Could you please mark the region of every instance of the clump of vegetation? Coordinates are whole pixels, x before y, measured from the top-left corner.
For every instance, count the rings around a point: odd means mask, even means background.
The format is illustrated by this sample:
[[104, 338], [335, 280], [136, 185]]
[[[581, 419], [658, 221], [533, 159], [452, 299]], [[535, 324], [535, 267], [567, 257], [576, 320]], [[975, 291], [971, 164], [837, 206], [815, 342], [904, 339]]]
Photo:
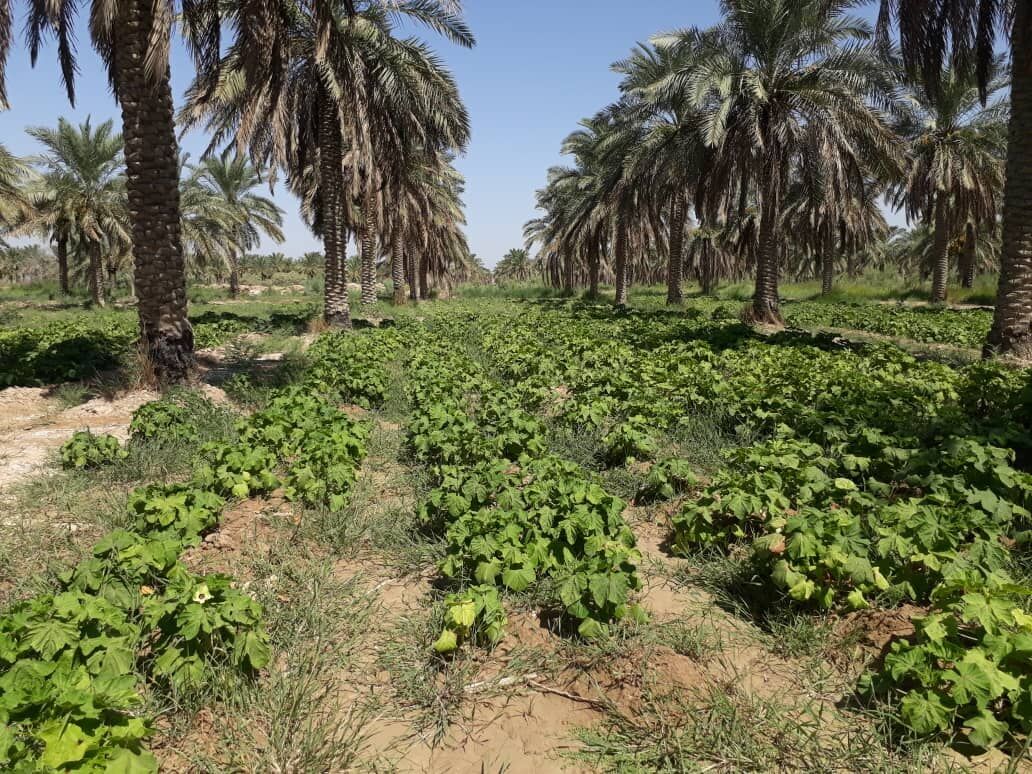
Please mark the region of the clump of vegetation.
[[122, 445], [119, 439], [109, 434], [97, 435], [88, 430], [77, 432], [60, 448], [60, 457], [63, 467], [67, 469], [84, 469], [100, 467], [113, 464], [128, 457], [128, 452]]

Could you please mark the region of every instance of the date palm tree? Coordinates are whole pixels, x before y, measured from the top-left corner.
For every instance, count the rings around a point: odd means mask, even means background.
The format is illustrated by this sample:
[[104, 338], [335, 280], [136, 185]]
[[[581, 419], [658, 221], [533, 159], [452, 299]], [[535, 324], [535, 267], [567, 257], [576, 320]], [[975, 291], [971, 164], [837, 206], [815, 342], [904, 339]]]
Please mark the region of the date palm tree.
[[[1008, 105], [1005, 99], [999, 99], [987, 107], [982, 105], [979, 84], [974, 72], [952, 68], [938, 75], [935, 89], [918, 84], [911, 87], [897, 123], [897, 131], [908, 143], [908, 174], [892, 191], [896, 206], [905, 206], [908, 218], [921, 221], [933, 230], [933, 276], [931, 302], [940, 304], [946, 301], [950, 243], [970, 227], [989, 225], [996, 219], [1004, 183], [1003, 177]], [[991, 63], [985, 95], [990, 98], [1007, 87], [1002, 58]]]
[[[213, 134], [212, 148], [232, 138], [260, 164], [284, 170], [289, 186], [303, 199], [312, 226], [323, 238], [325, 257], [325, 317], [329, 324], [347, 329], [351, 325], [347, 289], [346, 245], [351, 234], [357, 233], [371, 258], [385, 205], [378, 199], [391, 162], [403, 167], [410, 149], [432, 147], [442, 136], [461, 147], [470, 132], [465, 111], [442, 109], [442, 105], [460, 104], [454, 81], [430, 50], [416, 39], [395, 37], [395, 20], [401, 18], [432, 30], [461, 45], [473, 46], [473, 37], [460, 15], [447, 4], [433, 0], [399, 0], [388, 3], [376, 2], [297, 4], [276, 18], [268, 19], [267, 37], [276, 40], [275, 55], [258, 59], [243, 37], [225, 51], [215, 67], [205, 68], [191, 87], [182, 117], [187, 125], [206, 123]], [[240, 6], [229, 13], [246, 26], [249, 10]]]
[[726, 17], [716, 30], [704, 34], [691, 30], [653, 39], [658, 48], [674, 47], [688, 50], [685, 65], [668, 80], [668, 89], [680, 92], [702, 115], [702, 136], [734, 178], [754, 181], [753, 191], [759, 203], [759, 225], [755, 291], [749, 316], [756, 322], [782, 324], [778, 288], [782, 241], [778, 232], [792, 169], [804, 143], [806, 128], [812, 125], [832, 126], [859, 155], [889, 159], [895, 155], [892, 133], [869, 98], [889, 99], [890, 93], [885, 67], [872, 40], [873, 31], [863, 20], [845, 13], [854, 4], [846, 0], [724, 0], [720, 5]]
[[89, 118], [77, 127], [61, 117], [56, 127], [30, 127], [25, 131], [43, 146], [44, 151], [33, 159], [42, 172], [31, 187], [33, 204], [32, 212], [19, 225], [19, 233], [45, 233], [56, 242], [59, 260], [67, 267], [68, 248], [73, 243], [85, 251], [88, 263], [87, 278], [92, 304], [102, 307], [105, 303], [103, 255], [107, 252], [113, 255], [119, 252], [119, 245], [129, 242], [129, 213], [123, 169], [124, 161], [122, 136], [113, 131], [113, 121], [107, 121], [94, 128]]
[[255, 193], [255, 189], [263, 183], [261, 175], [242, 153], [225, 153], [207, 157], [191, 170], [191, 177], [201, 187], [207, 190], [216, 198], [221, 200], [236, 222], [232, 247], [226, 254], [229, 273], [230, 295], [236, 297], [239, 292], [239, 257], [241, 253], [257, 248], [263, 234], [278, 243], [282, 243], [284, 238], [282, 231], [282, 210], [270, 199]]
[[1009, 40], [1011, 59], [1010, 112], [1002, 210], [1002, 236], [999, 289], [993, 323], [985, 347], [984, 355], [1000, 354], [1032, 359], [1032, 134], [1028, 130], [1032, 123], [1032, 5], [1015, 0], [881, 0], [880, 29], [886, 33], [893, 21], [899, 21], [900, 46], [908, 72], [921, 74], [925, 87], [935, 92], [948, 63], [961, 70], [974, 70], [984, 102], [987, 98], [997, 37]]

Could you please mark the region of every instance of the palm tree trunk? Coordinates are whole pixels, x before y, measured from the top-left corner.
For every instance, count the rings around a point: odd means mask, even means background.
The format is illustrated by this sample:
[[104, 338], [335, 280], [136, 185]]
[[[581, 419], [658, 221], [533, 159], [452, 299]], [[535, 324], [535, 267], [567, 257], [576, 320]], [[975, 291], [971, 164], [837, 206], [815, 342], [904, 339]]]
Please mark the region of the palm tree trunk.
[[117, 281], [117, 266], [109, 263], [106, 267], [107, 279], [105, 286], [105, 292], [108, 294], [108, 298], [113, 301], [115, 296]]
[[429, 300], [429, 259], [425, 254], [420, 258], [418, 267], [419, 277], [419, 296], [420, 300]]
[[947, 204], [946, 197], [940, 192], [936, 192], [934, 207], [934, 227], [932, 248], [933, 252], [933, 275], [931, 299], [932, 304], [943, 304], [946, 300], [947, 283], [949, 266], [949, 234]]
[[779, 265], [778, 236], [775, 231], [779, 210], [778, 193], [772, 184], [776, 173], [765, 172], [765, 180], [762, 186], [762, 204], [760, 213], [759, 236], [755, 289], [750, 316], [753, 323], [780, 325], [785, 324], [780, 312], [779, 289]]
[[319, 154], [319, 181], [322, 206], [322, 223], [325, 265], [324, 288], [324, 320], [331, 326], [347, 330], [352, 328], [346, 276], [345, 252], [346, 244], [343, 238], [342, 214], [343, 204], [340, 199], [342, 170], [341, 144], [336, 112], [331, 107], [331, 100], [324, 90], [321, 96], [321, 105], [318, 130]]
[[977, 234], [974, 224], [969, 220], [965, 225], [965, 237], [963, 250], [961, 255], [960, 278], [962, 287], [966, 289], [970, 289], [974, 286], [977, 242]]
[[235, 252], [231, 252], [229, 258], [230, 265], [229, 278], [229, 292], [232, 299], [238, 297], [240, 291], [239, 274], [239, 262]]
[[591, 239], [589, 246], [589, 251], [588, 258], [589, 284], [588, 297], [596, 300], [599, 296], [600, 268], [600, 249], [597, 239]]
[[59, 287], [61, 295], [70, 295], [70, 290], [68, 260], [68, 238], [63, 235], [58, 237], [56, 246], [56, 250], [58, 265]]
[[835, 247], [835, 242], [831, 225], [827, 225], [822, 254], [822, 296], [830, 295], [833, 289], [834, 281]]
[[1011, 355], [1025, 359], [1032, 358], [1032, 131], [1032, 10], [1027, 2], [1014, 3], [1014, 18], [1011, 36], [1012, 59], [1011, 76], [1011, 108], [1003, 212], [1003, 227], [1000, 282], [993, 324], [984, 352], [988, 356], [994, 354]]
[[563, 261], [562, 272], [562, 288], [565, 295], [572, 296], [574, 292], [576, 264], [576, 254], [571, 250]]
[[[194, 336], [187, 315], [186, 276], [181, 237], [178, 146], [175, 135], [174, 112], [168, 65], [156, 78], [147, 77], [146, 68], [152, 33], [162, 26], [154, 17], [155, 4], [146, 0], [126, 0], [120, 4], [115, 36], [118, 42], [113, 46], [116, 94], [122, 110], [128, 197], [142, 348], [158, 384], [185, 381], [194, 364]], [[169, 29], [159, 34], [170, 35]]]
[[713, 247], [708, 239], [702, 244], [699, 271], [700, 282], [702, 294], [706, 296], [712, 295], [713, 289]]
[[100, 307], [105, 307], [103, 279], [103, 269], [101, 257], [101, 245], [95, 241], [88, 244], [88, 284], [92, 305]]
[[375, 303], [377, 299], [375, 284], [376, 280], [376, 240], [375, 223], [371, 198], [367, 198], [363, 213], [364, 219], [361, 235], [361, 306], [369, 306]]
[[409, 287], [409, 300], [413, 303], [417, 303], [419, 299], [419, 289], [417, 273], [417, 265], [419, 262], [414, 255], [406, 251], [407, 275], [407, 279]]
[[404, 250], [400, 237], [394, 236], [392, 247], [392, 273], [393, 295], [393, 303], [397, 306], [405, 304], [405, 265]]
[[626, 225], [618, 221], [615, 242], [615, 305], [621, 307], [626, 306], [628, 301], [627, 243], [628, 239]]
[[667, 269], [667, 297], [666, 304], [671, 305], [679, 305], [683, 302], [682, 285], [682, 268], [684, 237], [684, 231], [686, 216], [686, 208], [684, 198], [679, 194], [674, 197], [672, 205], [670, 242]]

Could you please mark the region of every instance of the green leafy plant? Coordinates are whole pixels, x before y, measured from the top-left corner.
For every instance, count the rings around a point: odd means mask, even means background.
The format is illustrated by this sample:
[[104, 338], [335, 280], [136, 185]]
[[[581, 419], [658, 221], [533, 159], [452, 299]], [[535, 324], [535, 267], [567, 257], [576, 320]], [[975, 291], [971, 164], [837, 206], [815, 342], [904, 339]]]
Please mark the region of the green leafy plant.
[[74, 469], [84, 469], [95, 468], [113, 464], [128, 457], [128, 451], [123, 448], [120, 441], [110, 434], [96, 435], [87, 430], [75, 433], [60, 449], [60, 456], [63, 468]]
[[444, 628], [434, 646], [435, 651], [441, 654], [451, 653], [467, 640], [479, 645], [493, 645], [502, 639], [507, 623], [507, 618], [496, 587], [487, 585], [477, 585], [449, 595], [443, 600], [446, 608]]

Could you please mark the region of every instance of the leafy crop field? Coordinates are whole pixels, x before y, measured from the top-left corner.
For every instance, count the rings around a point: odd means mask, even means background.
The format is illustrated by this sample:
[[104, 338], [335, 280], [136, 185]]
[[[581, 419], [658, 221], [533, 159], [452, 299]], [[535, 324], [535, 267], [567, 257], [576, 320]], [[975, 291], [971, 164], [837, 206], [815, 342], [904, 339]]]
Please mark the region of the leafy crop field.
[[[961, 367], [915, 357], [890, 344], [862, 345], [797, 331], [761, 335], [705, 304], [686, 312], [628, 310], [564, 301], [483, 299], [423, 305], [382, 326], [347, 335], [326, 334], [278, 375], [241, 373], [235, 386], [248, 402], [215, 408], [196, 392], [173, 393], [136, 411], [127, 440], [78, 432], [59, 453], [66, 470], [14, 500], [30, 521], [60, 502], [61, 491], [119, 493], [107, 514], [62, 550], [62, 567], [38, 567], [32, 584], [8, 573], [17, 558], [0, 546], [0, 586], [12, 603], [0, 619], [0, 760], [8, 770], [395, 770], [474, 771], [526, 767], [603, 771], [772, 770], [929, 770], [957, 765], [1020, 766], [1032, 732], [1032, 615], [1028, 547], [1032, 529], [1032, 382], [1026, 372], [984, 362]], [[981, 320], [975, 313], [933, 313], [815, 303], [797, 309], [814, 326], [894, 326], [893, 336], [966, 345]], [[69, 323], [65, 337], [85, 335]]]

